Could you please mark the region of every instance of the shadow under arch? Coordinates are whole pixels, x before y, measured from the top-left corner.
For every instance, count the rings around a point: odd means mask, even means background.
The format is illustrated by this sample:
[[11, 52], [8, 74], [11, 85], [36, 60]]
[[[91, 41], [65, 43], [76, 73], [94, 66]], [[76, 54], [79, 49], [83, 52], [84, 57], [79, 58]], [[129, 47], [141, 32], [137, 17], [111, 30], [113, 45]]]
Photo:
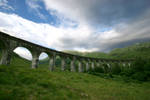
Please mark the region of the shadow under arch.
[[61, 69], [61, 56], [57, 54], [56, 53], [55, 65], [57, 68]]
[[[71, 70], [71, 62], [72, 58], [68, 56], [68, 57], [65, 58], [66, 66], [65, 64], [65, 69], [69, 71]], [[76, 61], [75, 60], [75, 62], [76, 62]]]
[[5, 42], [4, 41], [0, 39], [0, 58], [1, 60], [2, 52], [2, 51], [5, 47]]

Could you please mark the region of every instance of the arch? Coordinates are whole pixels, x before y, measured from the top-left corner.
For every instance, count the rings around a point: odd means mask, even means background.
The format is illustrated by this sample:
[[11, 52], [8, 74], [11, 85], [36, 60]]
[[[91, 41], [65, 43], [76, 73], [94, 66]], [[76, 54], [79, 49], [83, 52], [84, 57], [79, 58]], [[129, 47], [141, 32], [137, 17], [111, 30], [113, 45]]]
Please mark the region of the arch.
[[27, 60], [30, 60], [31, 62], [32, 58], [32, 54], [31, 50], [25, 47], [21, 46], [17, 47], [12, 51], [17, 54], [16, 57], [18, 55], [23, 58]]
[[56, 54], [55, 65], [58, 69], [58, 66], [60, 70], [61, 66], [60, 68], [61, 65], [61, 56], [58, 54]]
[[43, 60], [49, 58], [49, 56], [46, 52], [42, 52], [39, 57], [39, 60]]
[[70, 66], [71, 62], [71, 58], [68, 56], [66, 56], [65, 59], [65, 64], [66, 62], [65, 69], [66, 70], [70, 71], [71, 70]]
[[25, 67], [23, 66], [30, 67], [32, 62], [31, 63], [32, 59], [32, 51], [31, 53], [30, 49], [27, 48], [22, 46], [20, 46], [16, 47], [13, 51], [14, 52], [12, 58], [11, 64], [16, 66], [16, 65], [18, 66], [22, 66]]
[[48, 53], [44, 52], [41, 52], [40, 56], [39, 57], [39, 67], [42, 68], [40, 67], [44, 68], [47, 68], [48, 70], [49, 61], [49, 57]]
[[[20, 49], [20, 51], [19, 52], [20, 54], [19, 55], [22, 56], [22, 58], [28, 59], [26, 59], [32, 61], [32, 65], [31, 66], [32, 68], [37, 68], [39, 63], [39, 56], [41, 52], [40, 50], [38, 50], [38, 48], [35, 47], [33, 48], [32, 46], [22, 46], [22, 45], [19, 45], [17, 48], [19, 47], [22, 48], [22, 50]], [[28, 53], [26, 53], [27, 51], [30, 51]], [[14, 49], [14, 53], [16, 49]], [[26, 51], [26, 52], [25, 51]]]

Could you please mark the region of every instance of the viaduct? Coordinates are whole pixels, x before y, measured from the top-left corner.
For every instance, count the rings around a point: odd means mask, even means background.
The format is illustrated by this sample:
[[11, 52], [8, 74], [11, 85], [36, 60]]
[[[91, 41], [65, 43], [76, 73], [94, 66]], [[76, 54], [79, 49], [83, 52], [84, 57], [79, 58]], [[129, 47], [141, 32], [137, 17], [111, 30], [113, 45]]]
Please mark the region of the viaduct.
[[[58, 51], [48, 48], [32, 43], [9, 35], [5, 33], [0, 31], [0, 51], [2, 52], [2, 56], [0, 61], [0, 65], [9, 65], [10, 63], [12, 54], [14, 49], [18, 47], [24, 47], [28, 49], [31, 52], [32, 56], [32, 63], [31, 68], [38, 68], [39, 57], [42, 52], [44, 52], [48, 54], [49, 58], [49, 70], [52, 71], [56, 68], [55, 67], [56, 56], [59, 56], [61, 59], [61, 70], [64, 71], [66, 69], [65, 64], [65, 59], [69, 59], [68, 58], [71, 60], [70, 65], [70, 71], [74, 72], [77, 71], [78, 68], [78, 72], [82, 72], [87, 71], [91, 68], [93, 69], [98, 66], [100, 66], [101, 63], [103, 63], [107, 64], [110, 69], [111, 62], [112, 63], [119, 63], [124, 65], [122, 66], [130, 66], [130, 63], [134, 60], [129, 59], [123, 60], [107, 59], [97, 58], [87, 57], [75, 55]], [[76, 68], [75, 63], [77, 60], [78, 62], [78, 67]], [[83, 66], [83, 61], [85, 64], [85, 66]]]

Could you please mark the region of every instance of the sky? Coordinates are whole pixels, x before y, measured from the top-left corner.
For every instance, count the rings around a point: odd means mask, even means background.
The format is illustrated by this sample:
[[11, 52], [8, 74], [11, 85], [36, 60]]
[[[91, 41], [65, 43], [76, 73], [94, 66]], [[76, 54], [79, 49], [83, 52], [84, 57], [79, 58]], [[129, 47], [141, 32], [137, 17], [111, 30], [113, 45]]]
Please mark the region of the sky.
[[[0, 0], [0, 30], [6, 32], [11, 35], [43, 46], [60, 51], [65, 50], [74, 50], [84, 52], [90, 52], [95, 51], [108, 52], [116, 48], [120, 48], [141, 42], [150, 41], [150, 0]], [[31, 54], [26, 48], [21, 47], [17, 48], [13, 51], [19, 54], [19, 55], [28, 59], [33, 59]], [[40, 59], [44, 58], [46, 54], [42, 53], [42, 55], [40, 55]]]

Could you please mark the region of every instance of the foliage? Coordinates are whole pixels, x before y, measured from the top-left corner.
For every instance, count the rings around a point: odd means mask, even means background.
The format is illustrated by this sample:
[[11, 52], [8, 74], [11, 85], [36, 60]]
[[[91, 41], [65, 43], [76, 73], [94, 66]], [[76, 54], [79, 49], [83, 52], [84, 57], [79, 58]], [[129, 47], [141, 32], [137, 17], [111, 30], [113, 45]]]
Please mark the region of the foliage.
[[111, 72], [112, 70], [112, 74], [120, 74], [121, 72], [121, 66], [120, 68], [119, 64], [115, 63], [110, 67], [112, 67]]
[[0, 100], [53, 100], [97, 100], [101, 99], [106, 100], [111, 98], [112, 99], [118, 100], [123, 99], [132, 100], [133, 97], [137, 100], [148, 100], [150, 97], [149, 95], [146, 95], [149, 93], [150, 85], [149, 83], [144, 83], [140, 84], [136, 83], [125, 83], [121, 81], [116, 81], [111, 79], [111, 74], [101, 74], [93, 75], [85, 73], [80, 73], [68, 72], [70, 71], [63, 72], [59, 71], [51, 72], [49, 70], [41, 68], [37, 69], [32, 69], [28, 67], [24, 66], [19, 66], [21, 65], [19, 62], [18, 64], [9, 66], [0, 66]]

